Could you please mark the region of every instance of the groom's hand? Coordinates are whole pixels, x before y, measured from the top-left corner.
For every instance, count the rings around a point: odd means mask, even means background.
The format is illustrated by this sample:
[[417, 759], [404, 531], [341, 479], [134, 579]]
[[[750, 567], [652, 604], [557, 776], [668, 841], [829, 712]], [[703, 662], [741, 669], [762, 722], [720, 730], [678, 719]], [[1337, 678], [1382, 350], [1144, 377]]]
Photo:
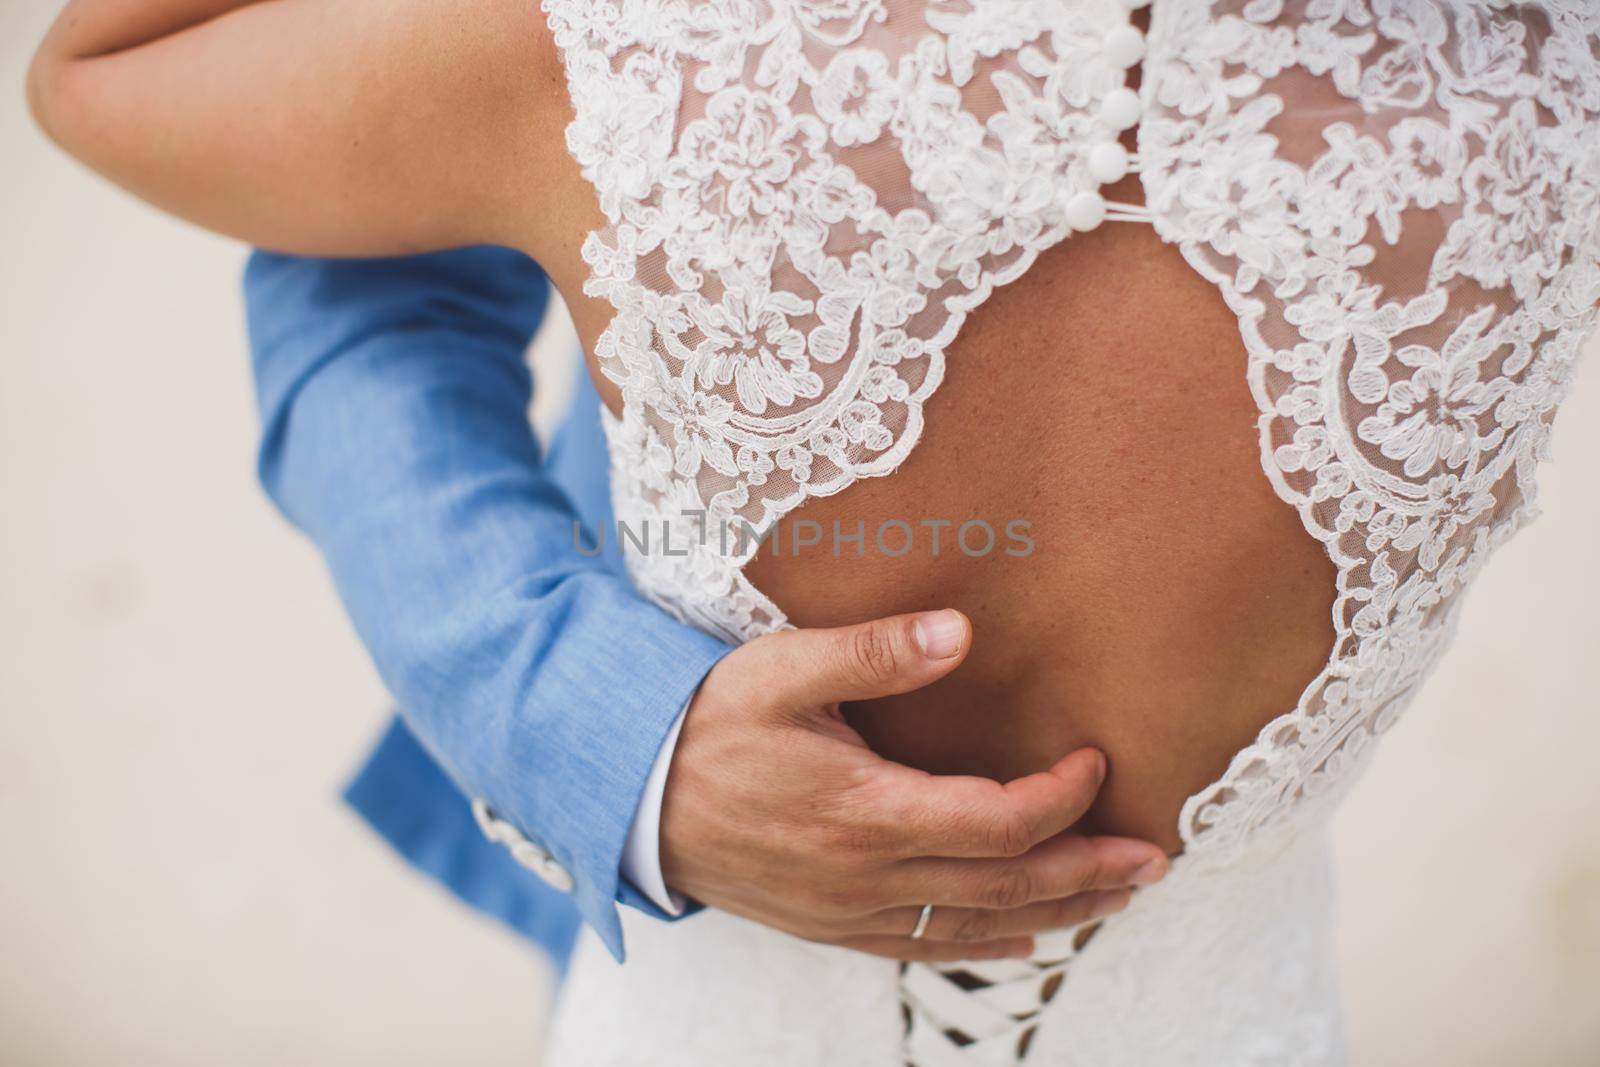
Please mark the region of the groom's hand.
[[[915, 691], [952, 671], [970, 647], [970, 622], [956, 611], [891, 617], [846, 628], [787, 631], [757, 639], [730, 654], [711, 671], [691, 705], [671, 765], [662, 814], [662, 867], [668, 885], [705, 903], [808, 939], [906, 960], [978, 959], [1031, 953], [1033, 933], [1110, 914], [1127, 905], [1131, 886], [1153, 882], [1165, 874], [1167, 858], [1155, 845], [1131, 839], [1063, 834], [1091, 805], [1105, 776], [1105, 756], [1092, 748], [1072, 752], [1049, 770], [1004, 784], [977, 777], [930, 775], [877, 757], [840, 715], [839, 703]], [[936, 905], [922, 940], [910, 939], [924, 903]]]

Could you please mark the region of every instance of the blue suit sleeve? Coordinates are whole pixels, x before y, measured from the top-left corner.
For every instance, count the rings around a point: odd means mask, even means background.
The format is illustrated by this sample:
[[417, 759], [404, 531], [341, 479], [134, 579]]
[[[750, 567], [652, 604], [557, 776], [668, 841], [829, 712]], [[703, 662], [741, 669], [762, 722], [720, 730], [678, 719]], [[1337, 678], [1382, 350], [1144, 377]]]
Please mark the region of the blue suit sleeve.
[[623, 578], [575, 550], [573, 507], [546, 476], [526, 412], [533, 387], [523, 352], [543, 313], [549, 284], [531, 259], [506, 249], [478, 248], [398, 260], [330, 262], [256, 253], [245, 272], [250, 334], [263, 426], [259, 476], [275, 503], [322, 551], [348, 613], [413, 732], [465, 793], [482, 799], [571, 872], [578, 909], [620, 960], [622, 949], [617, 896], [655, 908], [619, 884], [618, 865], [636, 804], [660, 745], [685, 701], [728, 646], [681, 623], [642, 599]]

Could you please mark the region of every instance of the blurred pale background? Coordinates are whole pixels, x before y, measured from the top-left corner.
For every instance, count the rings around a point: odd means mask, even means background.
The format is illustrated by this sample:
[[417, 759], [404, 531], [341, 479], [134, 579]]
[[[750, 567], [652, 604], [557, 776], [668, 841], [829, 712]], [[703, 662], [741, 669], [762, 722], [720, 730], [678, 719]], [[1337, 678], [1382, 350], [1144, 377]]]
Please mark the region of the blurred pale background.
[[[549, 979], [536, 955], [409, 873], [336, 800], [336, 790], [388, 713], [384, 693], [342, 617], [313, 550], [274, 515], [252, 479], [255, 429], [237, 287], [242, 249], [146, 211], [51, 151], [25, 119], [20, 87], [26, 56], [55, 5], [11, 0], [0, 8], [0, 300], [0, 964], [0, 1062], [7, 1065], [250, 1064], [535, 1064]], [[1595, 536], [1600, 527], [1600, 359], [1592, 355], [1557, 425], [1557, 461], [1543, 472], [1545, 516], [1504, 550], [1470, 598], [1458, 644], [1341, 817], [1342, 952], [1357, 1065], [1600, 1064], [1600, 628]], [[571, 328], [555, 322], [536, 346], [536, 359], [567, 366]]]

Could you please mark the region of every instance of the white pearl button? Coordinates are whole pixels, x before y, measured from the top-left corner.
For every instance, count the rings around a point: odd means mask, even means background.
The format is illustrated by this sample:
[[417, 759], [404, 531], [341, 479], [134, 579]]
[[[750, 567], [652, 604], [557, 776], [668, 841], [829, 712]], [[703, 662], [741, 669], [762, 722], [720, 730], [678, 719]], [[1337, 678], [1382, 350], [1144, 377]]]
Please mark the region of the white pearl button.
[[1098, 193], [1088, 192], [1080, 192], [1072, 197], [1067, 203], [1064, 210], [1065, 221], [1073, 229], [1080, 232], [1086, 232], [1094, 229], [1100, 225], [1105, 216], [1107, 208], [1105, 200]]
[[1091, 174], [1098, 183], [1107, 184], [1117, 182], [1128, 173], [1130, 160], [1126, 150], [1119, 142], [1103, 142], [1091, 148], [1088, 158], [1088, 166]]
[[1120, 68], [1129, 68], [1139, 62], [1145, 51], [1145, 36], [1133, 25], [1122, 25], [1110, 31], [1103, 40], [1103, 48], [1107, 61]]
[[1120, 131], [1132, 128], [1138, 124], [1142, 110], [1142, 105], [1137, 93], [1127, 87], [1121, 87], [1107, 94], [1101, 105], [1099, 119], [1114, 130]]

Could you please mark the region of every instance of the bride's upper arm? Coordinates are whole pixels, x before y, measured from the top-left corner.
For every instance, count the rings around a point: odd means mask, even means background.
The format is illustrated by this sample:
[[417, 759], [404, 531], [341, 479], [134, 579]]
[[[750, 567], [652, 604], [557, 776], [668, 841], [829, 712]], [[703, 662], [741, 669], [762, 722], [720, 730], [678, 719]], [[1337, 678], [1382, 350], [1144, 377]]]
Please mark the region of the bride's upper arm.
[[396, 0], [330, 3], [305, 0], [167, 0], [167, 7], [189, 3], [190, 22], [110, 50], [85, 51], [84, 24], [113, 23], [131, 8], [117, 0], [74, 0], [40, 50], [29, 76], [29, 100], [42, 127], [64, 148], [110, 179], [171, 213], [262, 246], [306, 254], [392, 254], [483, 242], [526, 243], [531, 220], [541, 216], [538, 159], [553, 130], [558, 134], [568, 108], [555, 56], [536, 4], [528, 0]]

